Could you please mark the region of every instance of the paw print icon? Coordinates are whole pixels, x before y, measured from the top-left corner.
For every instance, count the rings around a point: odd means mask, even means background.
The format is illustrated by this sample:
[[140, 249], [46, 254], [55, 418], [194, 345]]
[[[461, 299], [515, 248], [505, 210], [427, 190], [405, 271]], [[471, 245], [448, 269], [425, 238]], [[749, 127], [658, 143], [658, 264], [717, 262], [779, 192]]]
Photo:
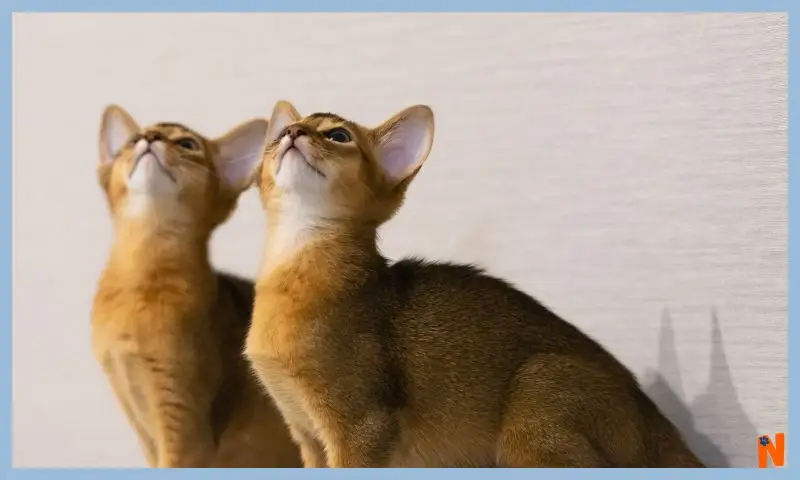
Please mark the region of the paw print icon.
[[770, 444], [770, 440], [768, 436], [764, 435], [764, 436], [759, 437], [759, 441], [760, 445], [765, 447]]

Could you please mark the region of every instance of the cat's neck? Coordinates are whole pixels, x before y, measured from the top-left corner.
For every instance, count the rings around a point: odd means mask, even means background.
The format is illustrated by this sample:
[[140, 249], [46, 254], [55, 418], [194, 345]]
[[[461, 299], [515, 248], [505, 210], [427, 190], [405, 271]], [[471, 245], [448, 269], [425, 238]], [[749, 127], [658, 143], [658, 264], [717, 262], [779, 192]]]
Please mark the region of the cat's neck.
[[121, 220], [115, 224], [115, 237], [107, 269], [128, 278], [136, 278], [147, 277], [151, 279], [173, 279], [177, 277], [192, 278], [200, 282], [213, 274], [208, 255], [209, 235], [181, 226], [160, 225], [137, 220]]
[[260, 278], [290, 273], [294, 275], [305, 270], [314, 270], [332, 278], [339, 277], [351, 277], [360, 271], [371, 268], [383, 261], [376, 244], [376, 227], [353, 220], [336, 219], [318, 215], [308, 211], [287, 209], [268, 209], [267, 238]]

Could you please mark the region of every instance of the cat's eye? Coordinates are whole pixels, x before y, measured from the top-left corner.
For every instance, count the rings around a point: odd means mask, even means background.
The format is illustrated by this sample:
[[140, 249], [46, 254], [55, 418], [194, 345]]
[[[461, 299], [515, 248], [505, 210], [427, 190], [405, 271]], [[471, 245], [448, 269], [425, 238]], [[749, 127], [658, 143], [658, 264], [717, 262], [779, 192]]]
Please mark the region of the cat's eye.
[[200, 149], [198, 142], [191, 138], [182, 138], [178, 139], [175, 143], [180, 147], [186, 150], [190, 150], [195, 151]]
[[330, 140], [334, 142], [341, 143], [347, 143], [352, 140], [350, 135], [348, 131], [343, 128], [335, 128], [330, 130], [325, 133], [325, 137]]

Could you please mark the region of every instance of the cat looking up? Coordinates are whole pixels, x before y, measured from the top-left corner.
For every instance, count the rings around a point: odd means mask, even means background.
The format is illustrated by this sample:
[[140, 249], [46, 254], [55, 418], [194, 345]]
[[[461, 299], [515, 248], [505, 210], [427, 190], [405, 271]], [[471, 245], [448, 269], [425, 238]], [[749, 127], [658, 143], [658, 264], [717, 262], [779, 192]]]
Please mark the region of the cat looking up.
[[100, 136], [99, 180], [107, 199], [114, 225], [114, 242], [96, 292], [92, 314], [93, 349], [126, 416], [135, 430], [150, 467], [297, 467], [301, 460], [278, 411], [261, 389], [241, 355], [244, 338], [249, 325], [253, 299], [253, 283], [212, 270], [207, 245], [214, 230], [232, 213], [242, 190], [247, 186], [240, 165], [259, 155], [268, 123], [262, 119], [247, 121], [216, 140], [209, 139], [182, 125], [162, 122], [142, 129], [124, 109], [110, 105], [103, 114]]
[[470, 266], [406, 259], [390, 265], [375, 245], [377, 228], [396, 213], [413, 178], [418, 174], [432, 147], [434, 123], [432, 110], [422, 105], [405, 109], [375, 128], [367, 128], [333, 114], [317, 113], [303, 118], [289, 102], [279, 102], [272, 113], [262, 162], [252, 159], [251, 166], [268, 219], [268, 239], [256, 289], [254, 316], [244, 352], [285, 417], [306, 466], [359, 467], [702, 467], [685, 445], [678, 432], [642, 391], [633, 375], [604, 348], [525, 293]]

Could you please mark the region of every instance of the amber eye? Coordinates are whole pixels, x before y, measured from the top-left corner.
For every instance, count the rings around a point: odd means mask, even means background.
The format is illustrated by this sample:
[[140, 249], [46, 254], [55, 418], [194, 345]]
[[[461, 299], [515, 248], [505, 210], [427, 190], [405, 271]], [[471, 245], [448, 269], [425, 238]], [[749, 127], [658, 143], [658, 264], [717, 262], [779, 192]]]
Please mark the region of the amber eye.
[[200, 149], [198, 142], [191, 138], [183, 138], [176, 140], [176, 144], [180, 147], [186, 150], [195, 151]]
[[347, 143], [352, 140], [350, 135], [348, 131], [343, 128], [335, 128], [330, 130], [325, 133], [325, 137], [330, 140], [337, 143]]

